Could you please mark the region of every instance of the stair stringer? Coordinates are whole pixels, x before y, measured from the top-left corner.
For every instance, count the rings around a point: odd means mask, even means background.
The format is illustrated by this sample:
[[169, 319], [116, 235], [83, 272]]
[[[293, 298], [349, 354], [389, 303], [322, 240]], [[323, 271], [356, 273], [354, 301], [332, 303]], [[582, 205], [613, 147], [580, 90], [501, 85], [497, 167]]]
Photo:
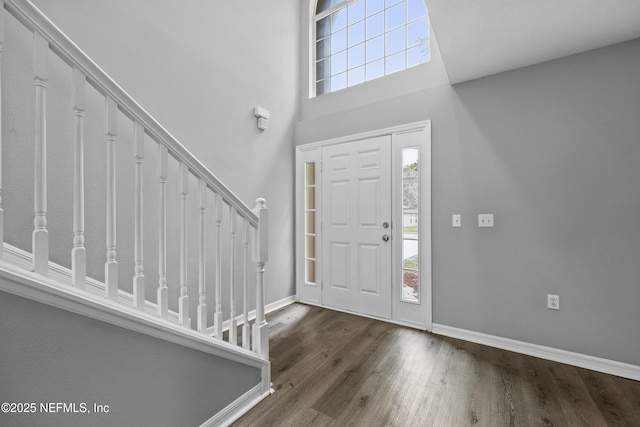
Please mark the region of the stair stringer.
[[0, 261], [0, 279], [0, 290], [8, 293], [140, 333], [248, 366], [260, 369], [261, 379], [259, 383], [204, 423], [203, 426], [228, 425], [269, 395], [271, 390], [270, 373], [270, 362], [261, 358], [253, 352], [179, 325], [177, 312], [170, 311], [168, 321], [156, 317], [156, 304], [145, 300], [145, 310], [136, 310], [132, 307], [133, 295], [122, 290], [118, 290], [118, 302], [103, 298], [105, 285], [97, 280], [88, 278], [86, 289], [81, 290], [71, 286], [71, 270], [49, 261], [48, 277], [30, 271], [32, 263], [30, 253], [5, 243], [3, 257]]

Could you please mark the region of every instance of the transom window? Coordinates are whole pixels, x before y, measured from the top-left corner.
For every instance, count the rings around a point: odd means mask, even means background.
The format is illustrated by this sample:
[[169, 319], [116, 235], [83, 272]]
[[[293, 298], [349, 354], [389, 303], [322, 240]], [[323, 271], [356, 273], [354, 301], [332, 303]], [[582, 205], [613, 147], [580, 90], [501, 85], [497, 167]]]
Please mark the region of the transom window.
[[392, 73], [429, 61], [429, 32], [427, 11], [423, 0], [318, 0], [315, 17], [315, 94], [319, 95], [335, 91]]

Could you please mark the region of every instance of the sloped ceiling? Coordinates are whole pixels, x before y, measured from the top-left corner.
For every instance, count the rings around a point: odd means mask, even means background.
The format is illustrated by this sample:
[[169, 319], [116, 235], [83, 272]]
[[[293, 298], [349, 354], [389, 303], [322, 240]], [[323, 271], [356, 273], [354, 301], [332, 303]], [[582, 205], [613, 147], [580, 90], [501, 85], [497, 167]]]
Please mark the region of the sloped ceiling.
[[640, 37], [640, 0], [425, 0], [432, 25], [451, 84], [458, 83], [630, 40]]

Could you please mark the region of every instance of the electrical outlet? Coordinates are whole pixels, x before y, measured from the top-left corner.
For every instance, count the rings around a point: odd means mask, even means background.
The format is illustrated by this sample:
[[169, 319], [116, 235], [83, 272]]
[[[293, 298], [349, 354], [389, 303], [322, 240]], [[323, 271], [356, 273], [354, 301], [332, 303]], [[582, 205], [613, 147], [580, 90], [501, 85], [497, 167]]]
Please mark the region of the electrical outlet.
[[559, 310], [559, 296], [557, 295], [552, 295], [550, 294], [546, 297], [548, 297], [548, 303], [547, 305], [548, 309]]
[[494, 227], [494, 218], [493, 214], [479, 214], [478, 217], [478, 227]]

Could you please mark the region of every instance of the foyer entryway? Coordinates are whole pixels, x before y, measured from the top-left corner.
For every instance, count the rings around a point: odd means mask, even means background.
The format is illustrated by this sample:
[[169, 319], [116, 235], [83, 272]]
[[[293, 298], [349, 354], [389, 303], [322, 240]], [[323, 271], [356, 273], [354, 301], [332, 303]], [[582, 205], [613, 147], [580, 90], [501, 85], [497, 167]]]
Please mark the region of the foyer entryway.
[[377, 318], [422, 329], [430, 329], [431, 322], [430, 155], [430, 122], [426, 121], [319, 142], [298, 147], [297, 152], [296, 204], [297, 208], [297, 299], [303, 302]]

